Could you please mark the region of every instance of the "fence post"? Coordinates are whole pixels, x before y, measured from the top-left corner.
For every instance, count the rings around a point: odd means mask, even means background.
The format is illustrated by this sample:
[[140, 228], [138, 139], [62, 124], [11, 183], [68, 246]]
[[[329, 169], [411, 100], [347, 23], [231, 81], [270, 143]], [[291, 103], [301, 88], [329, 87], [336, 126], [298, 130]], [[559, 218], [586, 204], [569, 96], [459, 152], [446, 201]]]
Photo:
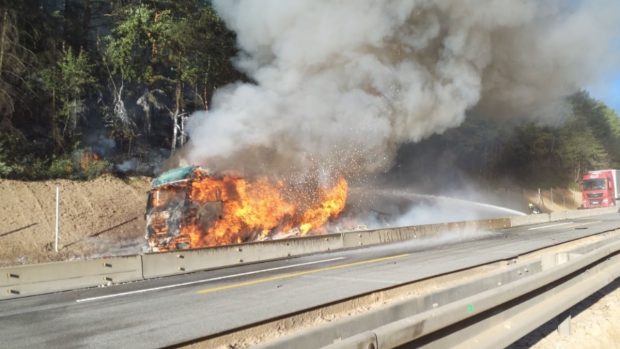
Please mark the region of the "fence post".
[[553, 194], [553, 190], [554, 189], [550, 188], [550, 197], [551, 205], [555, 204], [554, 203]]

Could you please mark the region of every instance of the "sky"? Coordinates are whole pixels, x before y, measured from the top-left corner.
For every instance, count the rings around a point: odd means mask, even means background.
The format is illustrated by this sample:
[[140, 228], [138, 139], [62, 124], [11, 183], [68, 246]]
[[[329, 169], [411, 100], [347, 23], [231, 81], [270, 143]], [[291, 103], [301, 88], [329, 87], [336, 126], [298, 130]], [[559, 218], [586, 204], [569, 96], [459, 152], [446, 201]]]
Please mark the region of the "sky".
[[620, 32], [615, 37], [610, 53], [614, 57], [612, 60], [615, 65], [606, 75], [606, 76], [601, 83], [595, 86], [589, 87], [587, 89], [593, 97], [602, 101], [610, 107], [613, 108], [620, 116]]
[[612, 108], [620, 115], [620, 66], [616, 71], [610, 74], [606, 80], [597, 86], [595, 86], [588, 88], [589, 91], [594, 98], [601, 100], [607, 104], [608, 106]]
[[[615, 55], [615, 61], [617, 62], [617, 66], [607, 74], [606, 78], [597, 85], [585, 87], [593, 98], [603, 101], [608, 106], [614, 109], [619, 116], [620, 114], [620, 34], [618, 34], [613, 43], [615, 50], [611, 49], [611, 53]], [[576, 8], [577, 8], [590, 0], [567, 0], [567, 4]]]

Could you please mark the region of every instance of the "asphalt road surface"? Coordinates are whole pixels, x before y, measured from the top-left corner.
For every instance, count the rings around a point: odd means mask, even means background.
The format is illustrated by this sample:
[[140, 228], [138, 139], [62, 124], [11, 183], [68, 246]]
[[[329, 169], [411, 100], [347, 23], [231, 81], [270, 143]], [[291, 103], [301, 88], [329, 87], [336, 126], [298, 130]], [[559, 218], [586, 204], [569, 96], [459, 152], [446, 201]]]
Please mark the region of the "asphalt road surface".
[[107, 287], [72, 291], [0, 301], [0, 348], [71, 348], [75, 347], [146, 348], [167, 346], [214, 334], [369, 292], [452, 271], [512, 257], [548, 246], [615, 229], [620, 228], [620, 213], [493, 231], [446, 236], [436, 240], [417, 240], [345, 251], [326, 253], [284, 260], [233, 267]]

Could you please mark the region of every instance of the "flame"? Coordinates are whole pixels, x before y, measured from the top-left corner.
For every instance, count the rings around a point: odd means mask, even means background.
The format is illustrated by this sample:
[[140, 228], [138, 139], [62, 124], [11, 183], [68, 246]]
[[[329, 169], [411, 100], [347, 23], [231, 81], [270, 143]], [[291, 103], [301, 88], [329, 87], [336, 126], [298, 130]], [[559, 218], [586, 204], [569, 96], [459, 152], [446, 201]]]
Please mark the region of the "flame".
[[297, 229], [302, 236], [311, 233], [324, 233], [324, 225], [331, 219], [337, 218], [344, 208], [348, 192], [348, 184], [344, 178], [339, 178], [334, 184], [327, 186], [315, 186], [310, 189], [300, 190], [286, 186], [283, 182], [274, 182], [264, 178], [252, 181], [229, 175], [219, 178], [203, 175], [192, 181], [188, 199], [198, 207], [210, 204], [219, 205], [219, 216], [202, 223], [198, 214], [192, 217], [181, 228], [181, 236], [188, 236], [191, 248], [224, 245], [266, 239], [279, 232], [287, 232]]
[[302, 218], [302, 222], [299, 228], [303, 235], [312, 230], [320, 228], [330, 219], [337, 218], [340, 212], [344, 209], [348, 190], [348, 184], [344, 178], [340, 178], [337, 182], [335, 186], [326, 191], [321, 193], [322, 197], [317, 207], [312, 207], [304, 212]]

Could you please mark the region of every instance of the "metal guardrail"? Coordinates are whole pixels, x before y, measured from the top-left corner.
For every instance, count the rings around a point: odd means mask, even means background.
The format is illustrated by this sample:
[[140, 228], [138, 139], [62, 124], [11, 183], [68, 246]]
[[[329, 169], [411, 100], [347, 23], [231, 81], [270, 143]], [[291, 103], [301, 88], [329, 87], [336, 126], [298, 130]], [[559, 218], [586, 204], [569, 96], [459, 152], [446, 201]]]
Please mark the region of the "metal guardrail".
[[344, 249], [416, 239], [432, 238], [443, 233], [457, 231], [466, 232], [481, 229], [498, 229], [549, 221], [553, 219], [562, 219], [615, 212], [616, 208], [573, 211], [560, 215], [540, 215], [462, 222], [434, 224], [407, 227], [348, 232], [335, 234], [278, 240], [210, 248], [97, 259], [47, 263], [0, 268], [0, 300], [73, 289], [120, 283], [223, 267], [292, 257]]
[[264, 349], [293, 348], [299, 349], [323, 347], [331, 349], [350, 348], [367, 348], [380, 349], [393, 348], [406, 344], [412, 347], [447, 348], [490, 348], [505, 347], [602, 288], [620, 276], [620, 238], [614, 237], [603, 243], [595, 243], [590, 246], [592, 250], [586, 253], [565, 252], [545, 255], [535, 261], [473, 280], [423, 296], [407, 299], [363, 314], [299, 332], [260, 346]]

